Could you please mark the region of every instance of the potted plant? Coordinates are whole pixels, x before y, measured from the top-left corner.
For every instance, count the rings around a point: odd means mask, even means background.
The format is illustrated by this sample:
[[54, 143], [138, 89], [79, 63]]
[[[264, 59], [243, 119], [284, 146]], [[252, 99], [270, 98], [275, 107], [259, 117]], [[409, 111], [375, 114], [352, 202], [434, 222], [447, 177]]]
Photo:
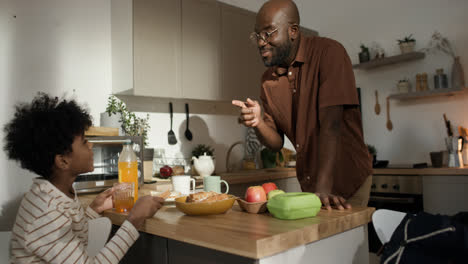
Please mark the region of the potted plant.
[[399, 92], [402, 93], [406, 93], [410, 92], [411, 84], [408, 79], [401, 79], [403, 80], [399, 80], [397, 86]]
[[120, 136], [124, 135], [124, 131], [123, 130], [120, 122], [121, 118], [121, 110], [125, 107], [123, 103], [114, 96], [112, 95], [108, 97], [108, 101], [105, 112], [101, 113], [100, 116], [100, 125], [104, 127], [108, 127], [119, 128], [119, 134]]
[[370, 55], [369, 48], [367, 47], [363, 44], [360, 45], [361, 51], [359, 54], [359, 62], [362, 63], [366, 62], [370, 60]]
[[[150, 128], [149, 121], [149, 114], [147, 114], [146, 118], [141, 118], [136, 116], [135, 113], [129, 111], [124, 103], [118, 99], [114, 95], [110, 95], [108, 99], [108, 104], [105, 113], [101, 113], [101, 125], [104, 126], [115, 127], [119, 127], [119, 131], [121, 129], [122, 133], [119, 132], [119, 135], [138, 136], [142, 136], [143, 138], [144, 146], [147, 146], [147, 134]], [[117, 120], [117, 123], [114, 121]]]
[[214, 150], [214, 149], [208, 146], [203, 144], [200, 144], [196, 146], [195, 147], [192, 151], [192, 156], [197, 157], [204, 155], [205, 152], [207, 156], [212, 156], [213, 158]]
[[414, 50], [416, 40], [412, 37], [412, 34], [410, 34], [410, 35], [403, 38], [404, 39], [399, 39], [397, 40], [402, 54], [413, 52]]
[[267, 148], [263, 148], [261, 151], [261, 157], [263, 165], [263, 168], [267, 168], [284, 167], [284, 157], [281, 151], [277, 152], [271, 150]]
[[372, 164], [375, 166], [377, 158], [376, 160], [377, 151], [375, 147], [375, 146], [368, 144], [367, 145], [367, 146], [369, 153], [373, 158], [372, 160]]
[[439, 51], [446, 54], [450, 56], [453, 60], [451, 75], [451, 82], [452, 88], [459, 89], [463, 89], [465, 86], [465, 77], [463, 68], [460, 62], [460, 57], [456, 55], [455, 51], [453, 47], [447, 38], [443, 37], [440, 33], [436, 31], [433, 34], [429, 43], [428, 47], [424, 48], [423, 51], [429, 53]]

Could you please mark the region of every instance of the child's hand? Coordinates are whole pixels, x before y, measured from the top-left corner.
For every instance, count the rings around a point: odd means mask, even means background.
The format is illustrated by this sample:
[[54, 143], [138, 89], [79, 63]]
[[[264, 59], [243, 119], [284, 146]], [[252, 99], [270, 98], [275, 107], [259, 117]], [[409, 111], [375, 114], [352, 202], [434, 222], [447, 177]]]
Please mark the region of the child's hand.
[[130, 212], [127, 219], [130, 222], [138, 229], [143, 225], [145, 219], [153, 217], [156, 212], [163, 206], [164, 202], [164, 198], [153, 196], [148, 195], [140, 198], [137, 201]]
[[98, 195], [97, 196], [89, 206], [92, 209], [99, 214], [106, 210], [113, 208], [112, 193], [113, 195], [114, 190], [113, 188], [109, 188], [103, 192]]

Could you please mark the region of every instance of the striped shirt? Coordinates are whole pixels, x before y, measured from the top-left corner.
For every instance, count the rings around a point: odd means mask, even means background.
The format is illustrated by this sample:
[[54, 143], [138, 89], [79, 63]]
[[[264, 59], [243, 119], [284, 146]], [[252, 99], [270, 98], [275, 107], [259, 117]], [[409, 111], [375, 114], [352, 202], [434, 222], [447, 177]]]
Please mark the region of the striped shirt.
[[94, 258], [89, 256], [86, 251], [88, 240], [88, 220], [101, 216], [88, 206], [85, 211], [75, 194], [75, 199], [69, 198], [47, 180], [38, 178], [33, 180], [33, 184], [29, 192], [25, 194], [20, 205], [13, 229], [10, 244], [10, 263], [98, 263], [103, 264], [119, 262], [130, 247], [140, 235], [131, 222], [125, 221], [116, 233]]

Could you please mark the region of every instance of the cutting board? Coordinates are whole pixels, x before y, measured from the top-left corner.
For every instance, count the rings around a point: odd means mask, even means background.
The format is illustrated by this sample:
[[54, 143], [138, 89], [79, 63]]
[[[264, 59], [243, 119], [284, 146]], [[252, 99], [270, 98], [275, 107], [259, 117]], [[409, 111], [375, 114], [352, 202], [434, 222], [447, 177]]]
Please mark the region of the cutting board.
[[118, 128], [108, 127], [96, 127], [92, 126], [85, 132], [85, 136], [119, 136], [119, 130]]

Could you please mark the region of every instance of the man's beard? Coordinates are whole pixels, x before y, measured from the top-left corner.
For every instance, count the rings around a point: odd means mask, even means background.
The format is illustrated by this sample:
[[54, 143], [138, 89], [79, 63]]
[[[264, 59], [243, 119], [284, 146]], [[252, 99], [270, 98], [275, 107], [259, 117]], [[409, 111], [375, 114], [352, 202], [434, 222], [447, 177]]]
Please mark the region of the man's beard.
[[271, 61], [268, 62], [265, 58], [263, 58], [264, 64], [266, 67], [277, 66], [285, 63], [289, 56], [292, 48], [292, 42], [288, 39], [283, 45], [277, 46], [276, 47], [272, 49], [272, 54]]

